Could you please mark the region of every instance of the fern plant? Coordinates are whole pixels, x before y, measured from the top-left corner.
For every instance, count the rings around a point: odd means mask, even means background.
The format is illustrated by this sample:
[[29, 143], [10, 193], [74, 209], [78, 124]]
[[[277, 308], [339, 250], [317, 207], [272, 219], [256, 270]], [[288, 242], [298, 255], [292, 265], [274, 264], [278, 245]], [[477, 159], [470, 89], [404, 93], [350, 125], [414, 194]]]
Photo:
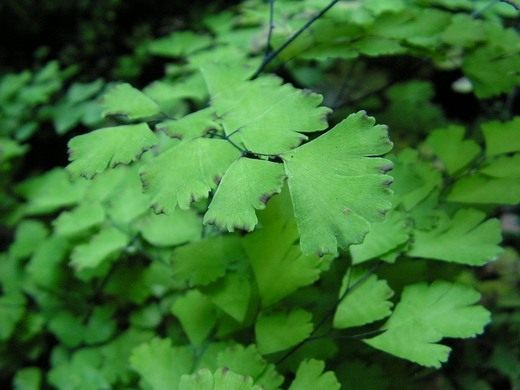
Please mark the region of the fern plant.
[[[353, 2], [281, 1], [245, 1], [231, 11], [203, 18], [203, 32], [180, 31], [148, 43], [146, 55], [172, 59], [163, 78], [141, 89], [124, 82], [111, 87], [102, 99], [105, 126], [69, 139], [70, 164], [25, 180], [13, 189], [23, 200], [8, 219], [16, 224], [15, 239], [1, 258], [0, 368], [14, 373], [14, 386], [29, 389], [45, 384], [62, 389], [142, 388], [147, 389], [257, 389], [416, 388], [423, 380], [410, 374], [422, 366], [428, 376], [447, 362], [455, 339], [468, 339], [483, 333], [491, 314], [480, 302], [479, 286], [470, 267], [481, 267], [504, 256], [500, 221], [495, 217], [497, 208], [520, 203], [520, 118], [503, 109], [503, 117], [493, 117], [491, 108], [467, 123], [451, 119], [433, 98], [434, 90], [428, 78], [436, 72], [453, 72], [453, 93], [499, 103], [518, 85], [519, 34], [505, 26], [516, 11], [510, 4], [406, 0]], [[410, 65], [415, 75], [396, 77], [387, 63]], [[64, 133], [76, 122], [67, 117], [56, 117]], [[24, 346], [24, 354], [7, 354], [13, 342]], [[35, 362], [44, 359], [51, 368], [45, 373]]]

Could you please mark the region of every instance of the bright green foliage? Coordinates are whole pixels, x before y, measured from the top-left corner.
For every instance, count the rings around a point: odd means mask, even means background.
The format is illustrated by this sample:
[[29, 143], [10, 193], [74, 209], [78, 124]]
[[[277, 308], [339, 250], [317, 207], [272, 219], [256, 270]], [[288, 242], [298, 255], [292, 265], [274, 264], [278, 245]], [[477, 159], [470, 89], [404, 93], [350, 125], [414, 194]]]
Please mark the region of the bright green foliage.
[[155, 136], [146, 124], [137, 124], [105, 128], [94, 131], [87, 134], [76, 137], [69, 142], [69, 157], [72, 162], [68, 166], [69, 172], [74, 175], [81, 175], [87, 177], [92, 177], [97, 174], [121, 164], [129, 164], [135, 161], [148, 149], [155, 145], [157, 141]]
[[231, 165], [224, 175], [204, 217], [204, 223], [214, 224], [231, 232], [236, 228], [252, 232], [258, 221], [254, 209], [263, 209], [271, 196], [281, 191], [284, 179], [283, 169], [281, 165], [267, 161], [244, 158], [240, 158]]
[[53, 221], [55, 231], [57, 235], [68, 236], [75, 235], [84, 232], [84, 231], [100, 225], [105, 220], [105, 212], [102, 206], [98, 203], [83, 203], [71, 211], [62, 212], [58, 218]]
[[179, 382], [182, 376], [191, 372], [194, 359], [192, 354], [187, 347], [172, 347], [171, 340], [155, 338], [149, 342], [142, 344], [133, 350], [130, 360], [131, 367], [138, 372], [146, 385], [151, 387], [154, 390], [174, 390], [179, 389]]
[[167, 215], [150, 213], [142, 218], [139, 223], [139, 230], [145, 240], [151, 244], [157, 246], [173, 246], [192, 241], [200, 238], [202, 229], [202, 221], [194, 211], [177, 210]]
[[437, 188], [441, 187], [441, 174], [430, 165], [420, 160], [417, 151], [410, 149], [404, 149], [394, 160], [394, 168], [391, 173], [395, 179], [392, 188], [394, 195], [393, 202], [395, 206], [401, 205], [404, 209], [409, 210], [414, 208], [426, 199]]
[[230, 144], [223, 140], [200, 138], [182, 143], [170, 149], [149, 161], [143, 168], [141, 175], [145, 191], [152, 196], [152, 206], [155, 211], [168, 213], [174, 210], [177, 206], [184, 210], [189, 208], [192, 202], [201, 199], [207, 198], [210, 191], [216, 187], [218, 182], [233, 161], [239, 157], [240, 153]]
[[520, 82], [517, 71], [520, 66], [520, 60], [518, 57], [518, 37], [511, 48], [512, 50], [494, 47], [484, 47], [477, 49], [465, 58], [463, 66], [464, 71], [474, 84], [476, 95], [480, 98], [486, 98], [508, 91]]
[[105, 86], [103, 80], [98, 79], [89, 83], [82, 83], [76, 82], [71, 85], [66, 94], [52, 109], [53, 123], [58, 134], [65, 134], [80, 123], [89, 126], [95, 126], [99, 125], [102, 119], [102, 109], [96, 101], [97, 96]]
[[239, 345], [233, 345], [220, 352], [217, 357], [217, 362], [218, 366], [227, 368], [236, 373], [246, 376], [252, 377], [256, 383], [261, 385], [266, 389], [278, 389], [283, 382], [283, 376], [276, 372], [275, 366], [271, 363], [268, 363], [259, 353], [254, 345], [250, 345], [246, 347]]
[[241, 260], [244, 256], [240, 243], [235, 237], [218, 237], [210, 238], [180, 247], [173, 252], [172, 259], [172, 266], [175, 277], [187, 283], [191, 286], [206, 285], [214, 281], [223, 276], [228, 265], [234, 261]]
[[410, 226], [403, 214], [399, 212], [393, 211], [383, 221], [370, 224], [370, 230], [361, 244], [350, 246], [350, 251], [354, 265], [376, 258], [381, 257], [404, 244], [409, 240], [410, 234]]
[[95, 268], [102, 264], [105, 260], [118, 253], [128, 244], [128, 237], [117, 229], [112, 227], [108, 227], [103, 229], [92, 238], [89, 242], [76, 247], [71, 256], [71, 263], [78, 271], [86, 268]]
[[212, 108], [206, 108], [187, 115], [179, 119], [165, 121], [159, 124], [158, 128], [164, 131], [168, 136], [185, 140], [200, 137], [204, 135], [211, 129], [218, 129], [219, 126], [215, 119], [215, 115]]
[[486, 144], [486, 156], [494, 156], [506, 153], [515, 152], [520, 152], [520, 117], [518, 117], [509, 122], [488, 122], [482, 125], [482, 130]]
[[264, 214], [262, 221], [264, 228], [257, 231], [245, 238], [244, 247], [254, 273], [263, 307], [272, 305], [301, 287], [311, 284], [319, 278], [320, 270], [320, 261], [317, 256], [306, 256], [302, 254], [300, 248], [295, 242], [298, 238], [298, 233], [295, 222], [291, 219], [287, 220], [280, 218], [278, 212], [287, 208], [289, 202], [284, 202], [283, 194], [274, 199], [267, 210], [268, 214]]
[[65, 259], [69, 249], [67, 241], [60, 237], [52, 237], [40, 244], [37, 248], [30, 260], [27, 266], [27, 271], [29, 275], [31, 275], [33, 281], [38, 285], [51, 288], [60, 283], [62, 276], [57, 270]]
[[228, 273], [225, 277], [220, 279], [213, 283], [203, 290], [205, 295], [221, 310], [230, 316], [235, 320], [239, 322], [243, 322], [247, 313], [251, 296], [251, 287], [249, 279], [246, 276], [239, 273]]
[[41, 222], [33, 220], [24, 220], [19, 223], [15, 232], [14, 240], [9, 249], [9, 255], [15, 258], [25, 258], [31, 255], [38, 246], [47, 237], [49, 232]]
[[112, 88], [104, 95], [103, 100], [104, 115], [115, 115], [124, 117], [125, 119], [132, 120], [152, 117], [160, 114], [160, 109], [156, 102], [155, 102], [138, 90], [134, 88], [129, 84], [123, 83]]
[[204, 341], [211, 331], [215, 324], [217, 314], [214, 306], [208, 298], [196, 290], [191, 290], [185, 295], [177, 299], [172, 306], [172, 312], [179, 320], [190, 341], [193, 345], [198, 346]]
[[504, 155], [494, 158], [489, 161], [486, 161], [485, 165], [480, 169], [480, 172], [485, 175], [496, 178], [507, 178], [514, 179], [520, 177], [520, 152], [511, 156]]
[[263, 316], [259, 317], [255, 325], [255, 332], [258, 349], [263, 355], [281, 351], [297, 344], [310, 335], [313, 329], [312, 318], [311, 313], [301, 309], [296, 309], [290, 312], [267, 314]]
[[18, 323], [21, 319], [25, 311], [26, 300], [23, 295], [17, 293], [13, 293], [0, 296], [0, 340], [7, 340], [11, 335], [15, 329]]
[[207, 369], [202, 369], [191, 375], [186, 375], [182, 376], [178, 389], [181, 390], [255, 390], [261, 390], [262, 386], [254, 385], [252, 377], [245, 377], [227, 369], [220, 369], [213, 373]]
[[324, 372], [325, 364], [321, 361], [310, 359], [302, 362], [298, 368], [295, 378], [291, 384], [288, 390], [327, 390], [340, 389], [341, 385], [337, 380], [333, 372], [330, 371]]
[[[495, 177], [495, 174], [487, 175], [477, 173], [473, 175], [464, 177], [457, 181], [454, 186], [448, 197], [449, 201], [453, 202], [475, 204], [497, 204], [514, 205], [520, 203], [520, 181], [519, 176], [511, 178], [505, 177]], [[514, 168], [508, 167], [506, 172]]]
[[79, 202], [84, 192], [85, 187], [83, 183], [77, 181], [73, 183], [64, 169], [54, 169], [40, 176], [29, 179], [17, 186], [16, 191], [29, 201], [24, 207], [23, 212], [28, 215], [35, 214], [43, 214], [55, 211], [64, 207], [73, 205]]
[[478, 334], [482, 333], [484, 327], [490, 320], [489, 312], [480, 306], [475, 305], [481, 295], [467, 286], [438, 281], [430, 285], [424, 284], [417, 284], [406, 287], [399, 302], [390, 318], [383, 328], [385, 333], [370, 339], [365, 339], [366, 343], [375, 348], [428, 367], [438, 367], [448, 359], [450, 348], [438, 343], [443, 337], [460, 338], [473, 337]]
[[175, 31], [175, 32], [165, 37], [150, 42], [148, 46], [148, 50], [155, 55], [167, 57], [178, 57], [198, 50], [210, 44], [211, 40], [209, 36], [195, 33], [191, 31]]
[[18, 371], [15, 377], [14, 382], [14, 390], [37, 390], [41, 388], [42, 378], [42, 373], [38, 368], [34, 367], [28, 367]]
[[341, 288], [339, 294], [340, 300], [335, 313], [333, 321], [333, 326], [340, 329], [364, 325], [384, 318], [390, 315], [393, 304], [388, 300], [393, 296], [393, 292], [384, 280], [380, 280], [374, 275], [370, 275], [366, 280], [360, 281], [364, 274], [360, 269], [354, 271], [350, 271], [344, 276]]
[[432, 102], [434, 95], [434, 88], [430, 83], [418, 80], [413, 80], [390, 87], [386, 93], [389, 102], [388, 107], [382, 115], [378, 115], [378, 120], [388, 125], [392, 129], [397, 128], [414, 133], [418, 133], [444, 125], [444, 120], [442, 112], [440, 108]]
[[388, 152], [393, 145], [388, 139], [386, 127], [375, 124], [374, 118], [368, 117], [363, 111], [350, 116], [324, 135], [313, 141], [283, 156], [296, 218], [301, 238], [302, 251], [306, 254], [337, 254], [337, 247], [346, 248], [351, 244], [361, 242], [370, 228], [370, 221], [379, 221], [391, 205], [389, 201], [390, 193], [387, 187], [391, 182], [391, 178], [383, 173], [392, 167], [390, 161], [375, 156]]
[[433, 150], [435, 154], [439, 157], [445, 166], [448, 173], [451, 175], [464, 168], [480, 154], [480, 148], [476, 142], [472, 140], [463, 140], [465, 131], [463, 127], [457, 126], [452, 126], [444, 129], [437, 129], [430, 134], [426, 142]]
[[[519, 231], [516, 205], [520, 202], [520, 159], [518, 97], [520, 39], [513, 27], [518, 12], [509, 3], [485, 0], [389, 0], [337, 1], [324, 13], [331, 0], [247, 0], [223, 11], [226, 2], [201, 3], [191, 15], [160, 15], [156, 25], [130, 23], [133, 12], [104, 12], [104, 7], [90, 7], [94, 15], [106, 15], [106, 24], [82, 22], [78, 31], [90, 40], [101, 33], [103, 46], [113, 37], [134, 50], [120, 57], [103, 57], [62, 70], [56, 61], [37, 69], [41, 60], [56, 52], [35, 51], [36, 68], [0, 76], [0, 384], [17, 389], [55, 388], [61, 390], [138, 389], [367, 389], [412, 389], [437, 385], [448, 388], [518, 387], [518, 347], [510, 341], [519, 339], [518, 253], [512, 248]], [[458, 362], [417, 376], [417, 364], [436, 368], [446, 361], [450, 349], [441, 343], [443, 338], [469, 338], [481, 333], [490, 316], [477, 294], [493, 313], [490, 331], [476, 343], [456, 342]], [[66, 152], [61, 146], [69, 142], [72, 161], [67, 169], [58, 166]], [[74, 65], [76, 49], [65, 49], [59, 56]], [[160, 30], [173, 33], [152, 41], [149, 35]], [[112, 14], [127, 18], [123, 24], [109, 22]], [[109, 78], [135, 82], [141, 90]], [[303, 34], [283, 46], [304, 25]], [[134, 26], [120, 35], [119, 25]]]
[[297, 146], [308, 137], [299, 133], [319, 131], [327, 127], [326, 115], [331, 111], [326, 107], [318, 107], [322, 100], [321, 96], [316, 94], [304, 93], [286, 84], [282, 86], [280, 80], [271, 76], [265, 76], [253, 81], [243, 81], [240, 71], [226, 64], [205, 66], [201, 69], [206, 79], [212, 100], [212, 105], [221, 118], [226, 135], [233, 141], [251, 151], [256, 153], [279, 154]]
[[27, 151], [27, 147], [7, 138], [0, 138], [0, 167], [2, 167], [5, 163], [14, 158], [23, 155]]
[[482, 222], [486, 217], [485, 213], [472, 209], [460, 209], [451, 220], [447, 220], [431, 231], [415, 231], [413, 244], [408, 254], [411, 256], [427, 258], [472, 265], [482, 265], [494, 259], [502, 250], [498, 245], [501, 240], [499, 220], [493, 219]]

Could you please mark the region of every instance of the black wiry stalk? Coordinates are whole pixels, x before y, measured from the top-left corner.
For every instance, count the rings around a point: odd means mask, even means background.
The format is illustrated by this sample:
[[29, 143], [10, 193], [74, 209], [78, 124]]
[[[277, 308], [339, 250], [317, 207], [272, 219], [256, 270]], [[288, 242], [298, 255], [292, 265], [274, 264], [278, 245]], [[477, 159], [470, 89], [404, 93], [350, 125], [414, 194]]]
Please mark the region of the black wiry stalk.
[[[293, 347], [285, 354], [274, 363], [277, 365], [284, 361], [305, 344], [310, 341], [316, 338], [316, 334], [321, 327], [325, 325], [325, 324], [334, 314], [338, 305], [354, 290], [365, 282], [376, 270], [379, 266], [381, 262], [377, 262], [374, 266], [360, 277], [354, 284], [350, 286], [350, 280], [349, 285], [345, 290], [345, 291], [340, 297], [337, 303], [322, 319], [317, 325], [308, 337], [297, 344]], [[350, 273], [349, 278], [352, 277]]]
[[266, 60], [266, 59], [270, 54], [272, 48], [271, 46], [272, 34], [274, 27], [274, 8], [275, 0], [269, 0], [269, 26], [267, 39], [266, 48], [265, 46], [264, 61]]
[[334, 0], [330, 2], [330, 3], [314, 16], [310, 19], [298, 30], [285, 41], [282, 45], [265, 57], [261, 64], [255, 73], [251, 76], [251, 80], [257, 78], [273, 60], [295, 40], [299, 36], [311, 26], [315, 22], [331, 9], [334, 5], [341, 0]]

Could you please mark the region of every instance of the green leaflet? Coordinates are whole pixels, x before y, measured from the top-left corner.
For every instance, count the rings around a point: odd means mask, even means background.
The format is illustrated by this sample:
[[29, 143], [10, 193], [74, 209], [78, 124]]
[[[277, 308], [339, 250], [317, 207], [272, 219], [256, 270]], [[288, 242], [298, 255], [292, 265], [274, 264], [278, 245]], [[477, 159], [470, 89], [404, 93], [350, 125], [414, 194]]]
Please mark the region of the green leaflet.
[[306, 256], [302, 254], [300, 248], [295, 242], [298, 238], [298, 231], [292, 216], [288, 217], [283, 214], [290, 212], [290, 203], [283, 193], [274, 198], [261, 216], [262, 228], [247, 236], [243, 241], [244, 248], [254, 273], [260, 296], [262, 306], [267, 307], [279, 301], [304, 286], [311, 284], [319, 278], [321, 261], [316, 255]]
[[48, 325], [49, 329], [61, 343], [70, 348], [78, 347], [84, 339], [85, 331], [85, 325], [83, 324], [81, 319], [68, 311], [60, 311], [50, 318]]
[[479, 172], [485, 175], [495, 178], [507, 178], [516, 179], [520, 178], [520, 152], [511, 156], [504, 155], [494, 158], [487, 160]]
[[[344, 277], [342, 282], [342, 286], [339, 293], [339, 297], [345, 296], [338, 305], [333, 320], [333, 327], [340, 329], [364, 325], [384, 318], [390, 315], [393, 304], [388, 300], [393, 296], [393, 292], [384, 280], [379, 280], [376, 275], [370, 275], [367, 279], [360, 281], [366, 271], [362, 271], [356, 270], [347, 272]], [[352, 287], [351, 291], [344, 293]], [[361, 284], [355, 285], [359, 282]]]
[[494, 204], [515, 205], [520, 202], [520, 181], [518, 177], [512, 178], [502, 178], [479, 174], [477, 174], [464, 177], [457, 181], [448, 195], [448, 201], [469, 204]]
[[16, 157], [23, 155], [28, 149], [26, 145], [19, 144], [19, 143], [8, 138], [0, 137], [0, 164], [2, 165], [6, 162]]
[[114, 227], [106, 227], [98, 233], [87, 243], [76, 246], [71, 256], [71, 264], [78, 270], [90, 268], [96, 268], [102, 264], [105, 260], [121, 251], [128, 243], [129, 238]]
[[69, 158], [71, 162], [67, 168], [70, 173], [75, 176], [81, 175], [90, 178], [104, 171], [109, 168], [113, 168], [120, 164], [129, 164], [137, 160], [145, 151], [153, 146], [157, 143], [156, 137], [146, 124], [135, 124], [122, 126], [112, 127], [96, 130], [86, 134], [75, 137], [69, 141]]
[[160, 109], [156, 102], [152, 100], [144, 94], [127, 83], [122, 83], [112, 88], [104, 95], [102, 104], [104, 109], [103, 114], [104, 116], [113, 115], [122, 116], [126, 119], [131, 120], [142, 119], [152, 117], [160, 114]]
[[513, 152], [520, 152], [520, 117], [517, 117], [508, 122], [500, 122], [496, 121], [484, 123], [482, 126], [482, 132], [484, 136], [486, 144], [486, 156], [493, 156]]
[[520, 59], [518, 47], [518, 42], [514, 42], [511, 47], [512, 51], [488, 45], [480, 47], [464, 58], [463, 71], [472, 82], [475, 90], [475, 94], [481, 99], [489, 98], [509, 91], [519, 84], [520, 78], [517, 71], [520, 66]]
[[482, 222], [486, 217], [485, 213], [474, 209], [463, 209], [458, 211], [447, 224], [441, 224], [432, 230], [426, 231], [415, 230], [412, 248], [407, 252], [410, 256], [426, 258], [471, 265], [483, 265], [497, 257], [502, 251], [501, 247], [497, 244], [501, 243], [501, 228], [498, 220], [492, 219]]
[[141, 218], [138, 223], [138, 228], [144, 239], [151, 244], [157, 246], [173, 246], [188, 242], [195, 241], [201, 237], [202, 229], [202, 222], [200, 218], [193, 210], [180, 210], [178, 209], [167, 215], [151, 213]]
[[211, 129], [218, 129], [219, 125], [214, 118], [215, 114], [213, 108], [206, 108], [187, 115], [179, 119], [165, 121], [159, 124], [158, 128], [163, 131], [169, 136], [173, 138], [177, 138], [186, 140], [188, 139], [192, 139], [203, 136]]
[[240, 158], [231, 165], [224, 175], [204, 217], [204, 224], [214, 224], [231, 232], [237, 229], [252, 231], [258, 222], [254, 209], [263, 209], [271, 196], [280, 192], [284, 181], [283, 166], [267, 161], [245, 158]]
[[128, 226], [135, 220], [149, 211], [150, 198], [148, 194], [144, 194], [138, 173], [138, 166], [133, 166], [126, 169], [126, 175], [118, 182], [110, 196], [105, 201], [107, 215], [113, 224], [123, 230], [128, 231]]
[[284, 378], [276, 370], [275, 365], [266, 361], [259, 353], [257, 349], [254, 345], [244, 346], [239, 344], [228, 347], [217, 355], [217, 365], [220, 367], [227, 367], [233, 372], [253, 378], [255, 382], [267, 389], [279, 389], [283, 382]]
[[351, 245], [349, 249], [352, 257], [353, 264], [357, 264], [383, 256], [409, 241], [411, 228], [403, 213], [392, 210], [383, 221], [372, 223], [370, 230], [361, 244]]
[[17, 324], [22, 318], [25, 312], [26, 300], [22, 294], [16, 293], [8, 293], [0, 296], [0, 340], [7, 340], [16, 328]]
[[433, 131], [427, 138], [426, 143], [432, 148], [434, 152], [442, 161], [446, 168], [448, 173], [451, 175], [464, 168], [480, 154], [480, 147], [474, 140], [463, 140], [465, 131], [464, 127], [458, 126], [451, 126], [446, 128]]
[[295, 309], [289, 312], [266, 314], [260, 316], [257, 320], [255, 326], [255, 332], [257, 344], [259, 352], [263, 355], [269, 354], [285, 350], [297, 344], [309, 336], [313, 330], [312, 314], [302, 309]]
[[166, 57], [177, 57], [186, 55], [205, 47], [211, 43], [211, 39], [208, 35], [197, 34], [191, 31], [175, 31], [175, 32], [165, 37], [153, 41], [148, 44], [148, 50], [154, 55]]
[[39, 221], [33, 220], [23, 220], [17, 226], [14, 237], [14, 241], [9, 248], [9, 255], [15, 258], [23, 259], [30, 256], [38, 247], [40, 243], [44, 242], [49, 233], [45, 225]]
[[210, 190], [214, 189], [232, 162], [240, 156], [240, 152], [225, 140], [198, 138], [180, 144], [167, 150], [147, 163], [140, 172], [145, 192], [151, 195], [152, 208], [157, 212], [164, 212], [168, 213], [174, 210], [177, 206], [185, 210], [189, 208], [192, 202], [201, 199], [207, 198]]
[[186, 283], [190, 286], [206, 285], [224, 276], [228, 265], [243, 259], [244, 255], [239, 238], [232, 236], [220, 236], [197, 241], [178, 248], [173, 252], [172, 259], [172, 266], [174, 277]]
[[437, 281], [429, 285], [421, 283], [406, 287], [399, 302], [390, 318], [383, 328], [385, 332], [373, 338], [363, 340], [368, 344], [373, 347], [424, 366], [437, 368], [448, 359], [450, 348], [438, 343], [443, 337], [458, 338], [467, 338], [482, 333], [484, 327], [490, 320], [490, 313], [482, 307], [475, 305], [481, 295], [469, 287], [441, 281]]
[[283, 156], [287, 176], [300, 236], [300, 245], [305, 254], [338, 254], [338, 247], [345, 249], [352, 244], [361, 242], [370, 229], [370, 222], [380, 220], [390, 207], [390, 192], [387, 187], [391, 182], [392, 178], [384, 174], [392, 165], [390, 161], [376, 157], [389, 151], [392, 147], [385, 126], [375, 125], [375, 119], [367, 116], [364, 111], [351, 115], [325, 134]]
[[289, 390], [331, 390], [338, 389], [342, 388], [333, 371], [328, 371], [324, 372], [325, 366], [324, 362], [313, 359], [309, 359], [301, 362], [296, 373], [296, 377], [290, 385]]
[[28, 273], [36, 284], [44, 287], [53, 288], [61, 282], [63, 278], [63, 274], [60, 267], [69, 250], [69, 243], [61, 237], [52, 236], [41, 243], [37, 248], [34, 254], [27, 265], [27, 271]]
[[202, 291], [211, 301], [214, 305], [240, 323], [244, 321], [249, 306], [252, 290], [250, 281], [247, 275], [236, 272], [233, 273], [229, 272], [226, 276], [205, 287]]
[[72, 182], [69, 176], [65, 170], [61, 168], [56, 168], [40, 176], [28, 179], [17, 186], [16, 191], [29, 201], [24, 206], [23, 212], [27, 215], [36, 214], [45, 214], [53, 212], [64, 207], [73, 205], [77, 203], [81, 200], [85, 190], [86, 183], [78, 181]]
[[217, 319], [217, 313], [215, 307], [208, 298], [196, 290], [192, 290], [183, 296], [176, 299], [171, 310], [174, 315], [178, 318], [192, 345], [199, 346], [207, 338], [215, 324]]
[[394, 166], [392, 174], [395, 180], [392, 186], [394, 194], [392, 201], [395, 207], [399, 205], [403, 206], [405, 210], [411, 210], [431, 195], [442, 183], [442, 178], [440, 172], [436, 170], [429, 164], [419, 159], [419, 155], [417, 151], [412, 149], [405, 149], [398, 154], [397, 158], [393, 158]]
[[233, 372], [225, 368], [221, 368], [214, 373], [207, 369], [202, 369], [191, 375], [182, 375], [178, 390], [262, 390], [262, 387], [254, 384], [253, 378], [240, 375]]
[[220, 64], [209, 64], [202, 67], [202, 71], [206, 80], [212, 99], [212, 105], [221, 118], [226, 135], [237, 144], [242, 145], [248, 150], [256, 153], [273, 154], [279, 154], [297, 146], [308, 138], [301, 133], [323, 130], [327, 127], [326, 117], [330, 110], [319, 106], [323, 98], [319, 95], [298, 90], [287, 84], [281, 84], [281, 80], [272, 76], [264, 76], [252, 81], [243, 80], [248, 76], [242, 69]]
[[68, 360], [55, 364], [50, 371], [48, 380], [53, 387], [60, 389], [94, 390], [108, 387], [111, 385], [100, 369], [103, 364], [102, 356], [98, 350], [86, 349], [81, 349], [73, 354]]
[[105, 219], [105, 212], [103, 207], [98, 203], [88, 203], [86, 202], [81, 204], [76, 208], [71, 211], [62, 212], [58, 218], [53, 221], [54, 229], [56, 234], [62, 236], [72, 236], [83, 232], [89, 229], [100, 225]]
[[41, 389], [42, 377], [42, 373], [40, 369], [36, 367], [27, 367], [17, 371], [17, 372], [13, 382], [15, 390], [36, 390]]
[[191, 372], [194, 362], [194, 358], [191, 351], [186, 347], [173, 347], [169, 339], [155, 338], [148, 342], [141, 344], [133, 350], [130, 359], [130, 363], [133, 369], [137, 371], [145, 383], [154, 390], [175, 390], [180, 389], [179, 382], [182, 376]]

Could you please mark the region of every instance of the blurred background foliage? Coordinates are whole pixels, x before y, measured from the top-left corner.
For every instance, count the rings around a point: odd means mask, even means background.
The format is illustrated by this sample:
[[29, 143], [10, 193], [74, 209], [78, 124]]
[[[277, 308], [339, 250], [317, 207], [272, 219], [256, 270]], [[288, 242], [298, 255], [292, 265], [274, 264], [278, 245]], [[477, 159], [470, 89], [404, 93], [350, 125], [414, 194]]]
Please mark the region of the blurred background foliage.
[[[250, 40], [249, 50], [257, 54], [265, 40], [266, 8], [255, 9], [256, 2], [225, 1], [101, 0], [2, 0], [0, 5], [0, 215], [4, 222], [0, 228], [0, 251], [14, 251], [12, 243], [17, 232], [11, 223], [21, 217], [12, 212], [24, 200], [14, 189], [14, 184], [68, 162], [66, 144], [71, 137], [110, 122], [102, 117], [98, 102], [113, 82], [123, 80], [146, 90], [150, 96], [160, 96], [170, 83], [189, 73], [182, 58], [190, 49], [181, 46], [176, 53], [163, 53], [159, 38], [181, 30], [202, 32], [185, 38], [189, 45], [201, 44], [202, 34], [216, 35], [237, 5], [243, 5], [242, 14], [233, 25], [239, 32], [228, 40], [251, 36], [261, 30], [260, 38]], [[297, 86], [317, 91], [325, 95], [325, 104], [336, 109], [335, 118], [340, 118], [358, 109], [367, 109], [379, 122], [390, 125], [394, 142], [402, 149], [425, 139], [429, 131], [453, 122], [462, 123], [474, 133], [482, 121], [492, 119], [509, 120], [520, 113], [520, 101], [517, 85], [505, 93], [492, 91], [483, 98], [465, 90], [467, 81], [460, 67], [446, 65], [436, 58], [425, 59], [406, 53], [398, 57], [368, 56], [362, 59], [320, 60], [293, 59], [290, 55], [297, 57], [298, 47], [274, 70], [278, 75]], [[455, 389], [508, 389], [520, 385], [520, 278], [518, 205], [509, 205], [496, 208], [488, 207], [491, 215], [501, 219], [506, 251], [497, 261], [475, 271], [455, 269], [448, 265], [431, 270], [427, 266], [405, 263], [387, 270], [388, 276], [398, 279], [402, 273], [425, 279], [442, 276], [448, 279], [463, 280], [483, 293], [483, 302], [493, 313], [493, 321], [484, 336], [473, 341], [453, 342], [455, 353], [440, 372], [417, 368], [412, 379], [421, 382], [424, 388]], [[350, 383], [353, 389], [369, 389], [384, 380], [388, 368], [409, 379], [406, 363], [390, 363], [383, 356], [376, 366], [357, 361], [349, 365], [345, 383], [358, 374], [367, 383]], [[182, 79], [186, 88], [178, 98], [163, 103], [172, 109], [172, 115], [181, 116], [202, 104], [207, 97], [196, 77]], [[3, 347], [12, 351], [28, 343], [32, 348], [29, 358], [38, 363], [43, 350], [57, 341], [47, 334], [38, 343], [32, 338], [41, 326], [35, 316], [26, 318], [23, 338]], [[518, 31], [518, 19], [510, 8], [484, 9], [489, 1], [477, 1], [474, 9], [483, 9], [482, 17], [489, 21], [503, 16], [505, 26]], [[18, 350], [11, 362], [1, 361], [0, 386], [9, 388], [12, 375], [28, 356]], [[48, 233], [37, 222], [18, 226], [18, 234], [34, 238]], [[430, 1], [437, 9], [449, 9], [453, 2]], [[280, 26], [275, 42], [283, 41], [285, 30]], [[286, 26], [289, 32], [292, 22], [289, 18]], [[51, 220], [46, 216], [41, 218], [46, 224]], [[84, 283], [80, 289], [90, 289]], [[230, 13], [219, 13], [230, 8]]]

